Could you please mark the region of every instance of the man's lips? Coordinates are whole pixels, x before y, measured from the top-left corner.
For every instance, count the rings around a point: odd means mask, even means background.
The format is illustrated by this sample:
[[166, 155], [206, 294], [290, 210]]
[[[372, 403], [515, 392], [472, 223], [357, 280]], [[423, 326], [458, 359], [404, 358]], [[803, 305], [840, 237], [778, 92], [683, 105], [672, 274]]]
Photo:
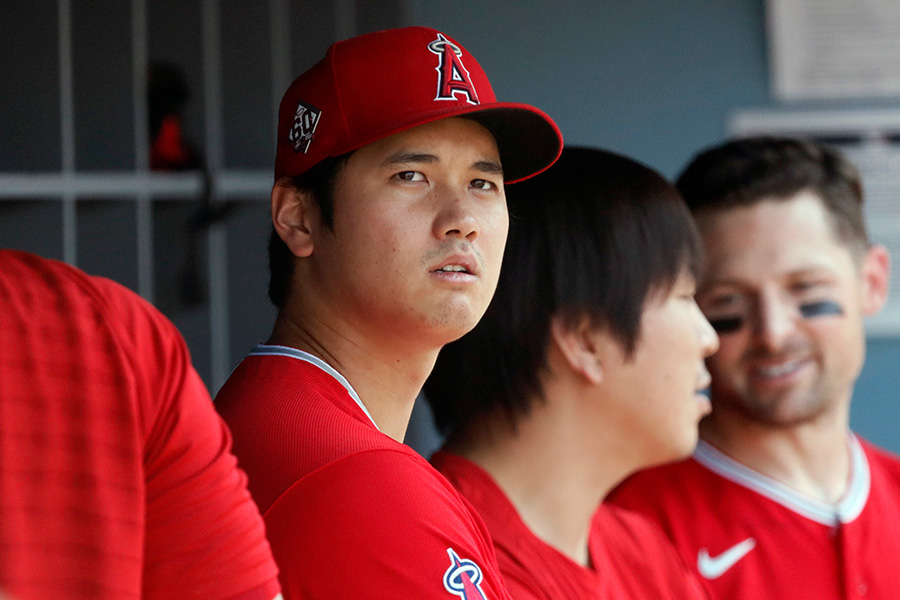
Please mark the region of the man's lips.
[[807, 361], [799, 358], [764, 364], [759, 363], [753, 364], [750, 370], [751, 374], [757, 378], [764, 379], [773, 379], [788, 376], [798, 371]]
[[473, 256], [469, 255], [454, 255], [443, 260], [434, 268], [430, 271], [437, 273], [461, 273], [476, 276], [479, 274], [477, 266], [477, 262]]

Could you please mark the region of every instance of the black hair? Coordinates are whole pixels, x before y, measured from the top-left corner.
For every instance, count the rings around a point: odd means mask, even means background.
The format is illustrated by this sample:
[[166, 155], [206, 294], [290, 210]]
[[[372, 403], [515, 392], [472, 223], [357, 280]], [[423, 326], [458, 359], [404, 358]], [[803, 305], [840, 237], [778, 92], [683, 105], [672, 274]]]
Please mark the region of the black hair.
[[438, 429], [446, 435], [466, 431], [467, 426], [484, 416], [504, 411], [512, 424], [529, 411], [535, 398], [543, 398], [540, 373], [545, 370], [552, 318], [559, 317], [571, 328], [587, 316], [594, 327], [611, 332], [631, 357], [640, 338], [642, 313], [647, 301], [657, 294], [668, 294], [685, 269], [697, 278], [702, 270], [702, 250], [695, 224], [674, 186], [657, 172], [626, 157], [596, 149], [567, 147], [556, 164], [540, 175], [508, 187], [507, 196], [510, 208], [510, 231], [496, 294], [480, 323], [470, 333], [444, 347], [423, 390], [433, 410]]
[[[292, 186], [298, 190], [309, 191], [317, 203], [322, 223], [330, 230], [334, 230], [334, 188], [337, 177], [351, 154], [346, 154], [336, 157], [330, 157], [318, 163], [302, 174], [292, 179]], [[287, 302], [293, 275], [295, 258], [293, 254], [272, 226], [268, 246], [270, 279], [268, 289], [268, 295], [272, 303], [280, 309]]]
[[758, 136], [733, 140], [708, 149], [695, 156], [675, 183], [693, 212], [751, 205], [764, 200], [789, 200], [802, 191], [811, 191], [821, 199], [839, 240], [855, 251], [863, 251], [870, 246], [863, 215], [863, 190], [860, 174], [853, 164], [836, 149], [824, 143], [806, 139], [768, 136]]

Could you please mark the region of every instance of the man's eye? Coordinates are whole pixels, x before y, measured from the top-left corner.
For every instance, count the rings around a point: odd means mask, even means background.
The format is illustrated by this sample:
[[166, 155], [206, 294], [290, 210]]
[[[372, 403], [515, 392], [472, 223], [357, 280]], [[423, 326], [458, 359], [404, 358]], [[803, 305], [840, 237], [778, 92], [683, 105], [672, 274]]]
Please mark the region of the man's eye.
[[400, 180], [413, 182], [416, 181], [424, 181], [425, 179], [424, 175], [420, 172], [414, 171], [402, 171], [404, 172], [397, 173], [396, 176]]
[[815, 281], [797, 281], [791, 285], [792, 292], [800, 294], [807, 293], [825, 288], [826, 286], [825, 282]]
[[716, 296], [708, 296], [702, 299], [702, 306], [707, 309], [725, 308], [730, 309], [744, 304], [744, 298], [737, 294], [724, 294]]
[[496, 186], [493, 182], [483, 179], [476, 179], [471, 182], [472, 187], [483, 190], [489, 190], [496, 189]]

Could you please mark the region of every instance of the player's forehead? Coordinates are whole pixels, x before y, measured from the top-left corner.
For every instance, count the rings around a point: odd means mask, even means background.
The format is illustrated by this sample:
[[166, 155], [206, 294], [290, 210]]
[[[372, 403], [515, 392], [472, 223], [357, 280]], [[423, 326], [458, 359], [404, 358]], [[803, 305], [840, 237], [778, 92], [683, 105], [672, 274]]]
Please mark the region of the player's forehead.
[[493, 135], [483, 126], [470, 119], [455, 117], [427, 123], [386, 137], [366, 145], [354, 152], [351, 158], [358, 162], [374, 166], [388, 167], [409, 162], [448, 162], [454, 159], [466, 160], [470, 163], [485, 163], [485, 169], [490, 165], [498, 169], [502, 168], [498, 147]]
[[696, 217], [707, 252], [707, 265], [701, 288], [729, 283], [753, 286], [768, 281], [788, 281], [792, 278], [809, 273], [824, 272], [840, 273], [853, 265], [851, 250], [839, 240], [820, 200], [810, 193], [802, 193], [791, 199], [778, 199], [764, 200], [751, 205], [703, 212]]

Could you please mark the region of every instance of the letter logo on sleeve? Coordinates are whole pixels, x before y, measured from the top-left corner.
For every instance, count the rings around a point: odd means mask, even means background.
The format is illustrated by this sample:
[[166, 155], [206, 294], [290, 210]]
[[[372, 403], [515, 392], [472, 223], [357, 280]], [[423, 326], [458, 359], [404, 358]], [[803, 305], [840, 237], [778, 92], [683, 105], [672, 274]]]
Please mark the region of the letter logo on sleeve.
[[443, 581], [445, 589], [452, 594], [456, 595], [462, 600], [487, 600], [480, 586], [483, 576], [482, 571], [476, 563], [469, 559], [461, 559], [452, 548], [448, 548], [447, 552], [452, 563], [444, 575]]
[[438, 38], [428, 45], [429, 50], [439, 56], [439, 64], [436, 68], [438, 75], [438, 88], [435, 100], [457, 100], [456, 94], [463, 94], [469, 104], [477, 105], [479, 102], [475, 88], [472, 82], [468, 71], [463, 64], [461, 58], [462, 50], [439, 33]]

